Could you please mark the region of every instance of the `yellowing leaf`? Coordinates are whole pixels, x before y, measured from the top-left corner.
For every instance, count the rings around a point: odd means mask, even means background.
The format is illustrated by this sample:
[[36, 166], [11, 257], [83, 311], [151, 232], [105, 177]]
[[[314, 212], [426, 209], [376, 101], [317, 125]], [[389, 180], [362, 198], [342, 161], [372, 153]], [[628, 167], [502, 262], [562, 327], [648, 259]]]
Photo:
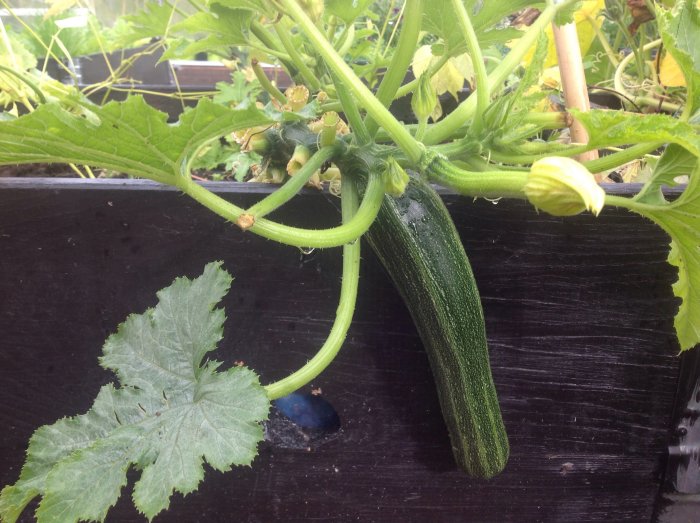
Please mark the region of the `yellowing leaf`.
[[[463, 88], [465, 80], [471, 81], [474, 75], [472, 63], [467, 53], [450, 58], [438, 71], [431, 79], [431, 84], [439, 96], [447, 92], [457, 98], [459, 91]], [[428, 68], [440, 60], [440, 57], [433, 55], [431, 45], [423, 45], [415, 53], [412, 65], [412, 70], [416, 78], [420, 77]]]
[[[595, 31], [592, 25], [594, 22], [599, 29], [603, 22], [603, 18], [599, 15], [605, 6], [604, 0], [587, 0], [582, 3], [582, 7], [575, 12], [574, 19], [578, 35], [579, 43], [582, 55], [587, 53], [595, 38]], [[544, 63], [545, 68], [554, 66], [558, 63], [552, 28], [551, 26], [546, 29], [545, 34], [548, 40], [548, 49], [547, 56]], [[523, 58], [524, 65], [530, 65], [535, 50], [534, 46]]]
[[671, 87], [686, 86], [685, 77], [678, 64], [671, 54], [666, 53], [661, 60], [659, 75], [661, 83], [666, 86]]

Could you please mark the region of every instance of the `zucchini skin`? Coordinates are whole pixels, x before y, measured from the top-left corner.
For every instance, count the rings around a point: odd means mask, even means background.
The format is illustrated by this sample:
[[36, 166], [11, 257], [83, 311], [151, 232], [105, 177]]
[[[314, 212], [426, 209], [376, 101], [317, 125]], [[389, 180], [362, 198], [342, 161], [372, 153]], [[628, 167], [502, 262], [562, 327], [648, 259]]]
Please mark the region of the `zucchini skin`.
[[509, 446], [491, 373], [481, 300], [466, 253], [448, 211], [438, 194], [425, 182], [412, 176], [404, 194], [399, 199], [386, 195], [378, 216], [366, 236], [372, 248], [388, 272], [407, 306], [427, 352], [437, 387], [442, 413], [449, 431], [454, 456], [459, 466], [473, 477], [489, 478], [502, 471], [508, 460]]

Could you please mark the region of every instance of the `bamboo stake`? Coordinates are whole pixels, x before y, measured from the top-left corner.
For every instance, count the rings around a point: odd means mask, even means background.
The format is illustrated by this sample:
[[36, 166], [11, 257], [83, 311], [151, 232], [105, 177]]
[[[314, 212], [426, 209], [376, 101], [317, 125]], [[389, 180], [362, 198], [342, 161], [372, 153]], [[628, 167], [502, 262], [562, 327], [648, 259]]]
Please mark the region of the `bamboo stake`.
[[[577, 31], [575, 23], [570, 23], [562, 26], [553, 25], [553, 32], [566, 107], [586, 111], [590, 110], [590, 104]], [[581, 123], [574, 119], [570, 129], [571, 142], [585, 144], [589, 141], [588, 133]], [[593, 150], [581, 154], [576, 157], [581, 162], [598, 159], [598, 150]], [[602, 176], [596, 173], [596, 180], [601, 181]]]

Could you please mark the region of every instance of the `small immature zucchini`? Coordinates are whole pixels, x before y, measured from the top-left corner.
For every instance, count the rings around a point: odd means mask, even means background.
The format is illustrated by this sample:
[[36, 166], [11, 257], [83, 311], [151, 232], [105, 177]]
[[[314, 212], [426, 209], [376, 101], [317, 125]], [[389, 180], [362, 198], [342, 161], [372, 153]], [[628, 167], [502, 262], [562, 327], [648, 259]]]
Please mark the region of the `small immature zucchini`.
[[487, 478], [502, 471], [508, 459], [509, 446], [491, 373], [481, 302], [471, 268], [462, 244], [446, 207], [435, 191], [424, 182], [412, 176], [405, 192], [399, 199], [386, 195], [377, 219], [366, 236], [406, 303], [428, 354], [438, 391], [441, 407], [450, 435], [454, 456], [460, 467], [473, 476]]

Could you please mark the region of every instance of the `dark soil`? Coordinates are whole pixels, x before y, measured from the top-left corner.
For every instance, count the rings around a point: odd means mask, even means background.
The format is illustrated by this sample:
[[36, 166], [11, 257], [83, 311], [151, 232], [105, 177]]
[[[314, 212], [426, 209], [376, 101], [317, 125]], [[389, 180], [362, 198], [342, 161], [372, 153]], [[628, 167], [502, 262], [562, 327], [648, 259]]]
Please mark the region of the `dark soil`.
[[10, 165], [0, 166], [0, 177], [63, 177], [78, 178], [77, 174], [64, 164], [23, 164], [19, 165]]

